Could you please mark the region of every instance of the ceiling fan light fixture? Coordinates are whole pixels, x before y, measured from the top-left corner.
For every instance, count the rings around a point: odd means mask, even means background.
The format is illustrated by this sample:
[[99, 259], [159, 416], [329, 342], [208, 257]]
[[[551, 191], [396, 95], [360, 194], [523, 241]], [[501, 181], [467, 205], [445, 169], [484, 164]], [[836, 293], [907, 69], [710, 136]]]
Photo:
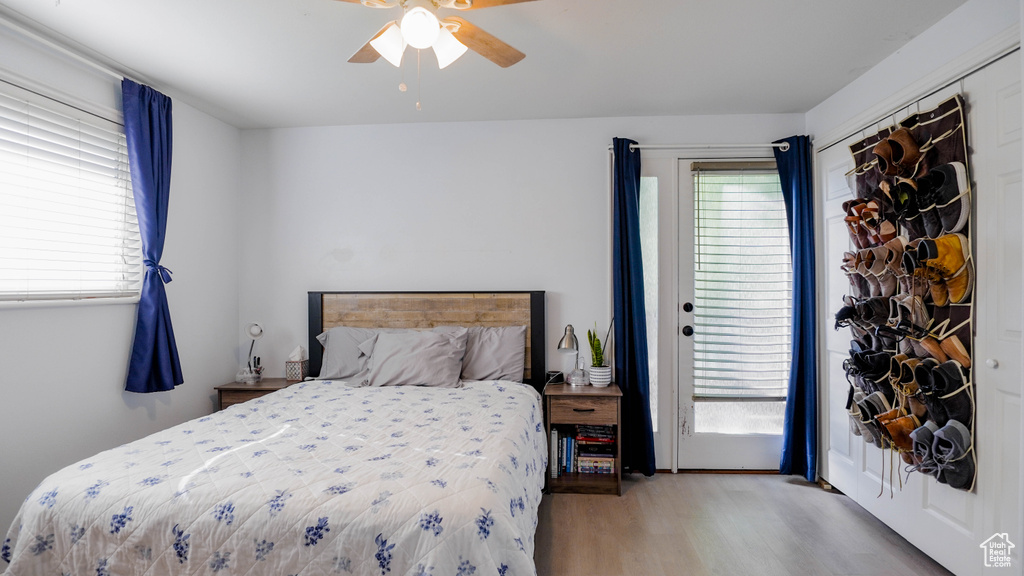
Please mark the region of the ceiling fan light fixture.
[[439, 68], [443, 69], [463, 55], [468, 49], [465, 45], [458, 41], [446, 28], [442, 27], [438, 37], [432, 46], [438, 61]]
[[392, 21], [380, 35], [370, 41], [370, 45], [383, 57], [394, 66], [400, 67], [403, 55], [406, 48], [406, 41], [397, 21]]
[[432, 46], [439, 37], [441, 28], [440, 23], [435, 15], [421, 6], [416, 6], [406, 12], [401, 22], [401, 33], [408, 44], [418, 49], [424, 49]]

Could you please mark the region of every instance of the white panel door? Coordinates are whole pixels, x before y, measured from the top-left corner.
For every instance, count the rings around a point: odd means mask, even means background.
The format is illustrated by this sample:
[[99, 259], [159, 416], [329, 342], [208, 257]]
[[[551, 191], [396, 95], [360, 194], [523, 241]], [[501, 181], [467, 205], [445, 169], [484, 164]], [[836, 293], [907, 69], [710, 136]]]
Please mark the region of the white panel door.
[[[820, 354], [823, 396], [827, 396], [827, 480], [910, 541], [956, 574], [1020, 573], [1024, 535], [1020, 534], [1021, 510], [1020, 494], [1022, 349], [1021, 114], [1019, 53], [1015, 53], [921, 102], [919, 107], [894, 114], [897, 121], [916, 109], [926, 110], [960, 91], [968, 105], [968, 139], [974, 202], [972, 224], [976, 268], [974, 374], [976, 394], [975, 443], [978, 459], [978, 479], [974, 492], [957, 491], [918, 473], [903, 476], [902, 489], [891, 464], [899, 461], [850, 433], [844, 406], [848, 387], [842, 365], [849, 349], [849, 330], [833, 332], [834, 315], [847, 288], [845, 277], [839, 269], [842, 253], [850, 247], [842, 223], [841, 202], [853, 195], [843, 175], [852, 165], [847, 145], [862, 138], [861, 134], [816, 154], [816, 168], [823, 243], [819, 258], [824, 283], [820, 325], [825, 346]], [[1015, 545], [1014, 570], [985, 568], [981, 544], [995, 533], [1006, 533]]]

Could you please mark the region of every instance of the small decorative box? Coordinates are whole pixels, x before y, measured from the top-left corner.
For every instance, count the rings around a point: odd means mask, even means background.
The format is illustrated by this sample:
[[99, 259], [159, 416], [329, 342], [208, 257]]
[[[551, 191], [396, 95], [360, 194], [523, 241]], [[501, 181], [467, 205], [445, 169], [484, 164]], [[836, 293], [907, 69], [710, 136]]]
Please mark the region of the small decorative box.
[[303, 360], [301, 361], [286, 361], [285, 377], [287, 381], [300, 381], [304, 379], [308, 373], [309, 361], [307, 360]]

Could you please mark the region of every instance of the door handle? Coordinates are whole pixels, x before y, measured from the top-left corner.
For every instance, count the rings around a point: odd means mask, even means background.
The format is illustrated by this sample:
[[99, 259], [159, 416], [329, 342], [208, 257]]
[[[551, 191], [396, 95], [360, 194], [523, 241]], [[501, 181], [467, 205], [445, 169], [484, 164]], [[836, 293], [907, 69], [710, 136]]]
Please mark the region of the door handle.
[[692, 327], [692, 326], [687, 325], [683, 327], [681, 331], [683, 335], [689, 337], [693, 335], [694, 331]]
[[574, 412], [593, 412], [597, 409], [592, 408], [588, 409], [572, 408]]

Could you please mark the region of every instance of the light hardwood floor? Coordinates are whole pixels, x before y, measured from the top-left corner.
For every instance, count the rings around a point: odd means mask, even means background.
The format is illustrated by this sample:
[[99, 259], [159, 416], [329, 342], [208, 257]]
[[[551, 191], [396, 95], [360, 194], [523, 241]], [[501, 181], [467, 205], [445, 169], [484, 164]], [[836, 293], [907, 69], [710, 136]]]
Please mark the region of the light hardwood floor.
[[712, 575], [929, 575], [951, 574], [841, 493], [825, 491], [796, 477], [773, 475], [706, 474], [658, 474], [649, 479], [635, 474], [623, 479], [623, 496], [561, 494], [545, 495], [540, 506], [535, 555], [539, 576]]

